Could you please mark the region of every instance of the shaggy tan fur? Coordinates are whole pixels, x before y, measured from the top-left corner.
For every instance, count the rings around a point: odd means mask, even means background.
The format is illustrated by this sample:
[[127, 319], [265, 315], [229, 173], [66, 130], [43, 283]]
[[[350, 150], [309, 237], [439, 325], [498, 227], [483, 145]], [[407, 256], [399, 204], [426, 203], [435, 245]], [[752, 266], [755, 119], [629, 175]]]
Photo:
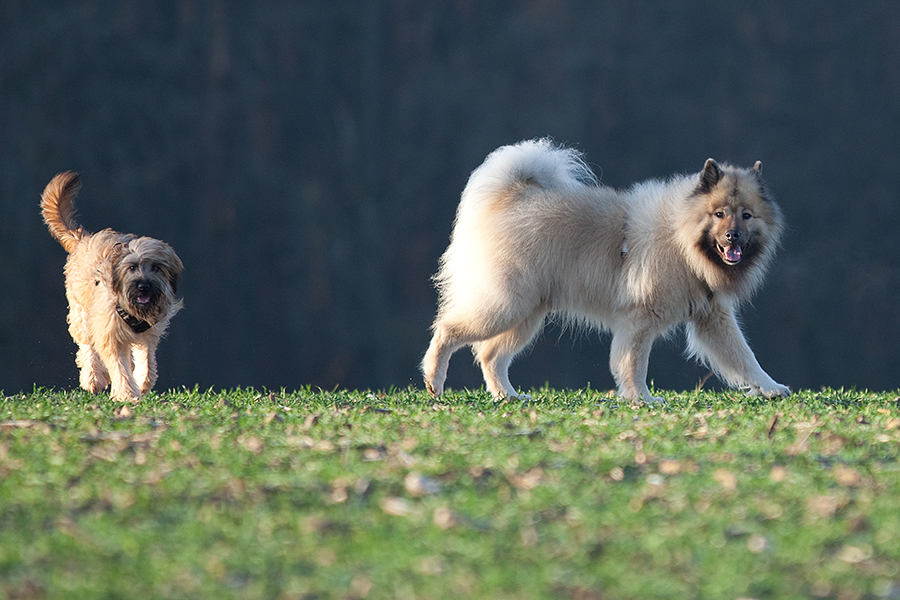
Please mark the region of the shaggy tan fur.
[[708, 160], [699, 174], [645, 182], [623, 192], [599, 184], [576, 150], [557, 147], [546, 139], [499, 147], [473, 172], [463, 192], [449, 246], [435, 278], [439, 294], [439, 308], [432, 328], [434, 336], [421, 364], [427, 389], [436, 397], [442, 394], [451, 353], [469, 344], [482, 370], [487, 388], [495, 397], [518, 396], [507, 375], [510, 363], [540, 331], [547, 315], [556, 314], [569, 322], [612, 331], [610, 366], [622, 398], [652, 401], [646, 379], [652, 341], [684, 324], [690, 353], [709, 364], [724, 382], [769, 397], [791, 393], [762, 370], [745, 340], [736, 318], [736, 309], [759, 287], [783, 232], [782, 214], [762, 182], [760, 162], [752, 169], [740, 169]]
[[91, 235], [76, 223], [74, 201], [80, 187], [79, 175], [71, 172], [58, 174], [46, 187], [42, 196], [41, 206], [44, 219], [51, 233], [69, 254], [65, 267], [65, 286], [69, 307], [69, 330], [78, 347], [76, 362], [80, 370], [80, 386], [92, 393], [98, 393], [111, 385], [111, 398], [122, 401], [136, 401], [149, 391], [157, 380], [156, 348], [171, 319], [182, 307], [182, 301], [175, 297], [178, 278], [183, 270], [182, 262], [170, 246], [156, 239], [120, 233], [107, 229]]

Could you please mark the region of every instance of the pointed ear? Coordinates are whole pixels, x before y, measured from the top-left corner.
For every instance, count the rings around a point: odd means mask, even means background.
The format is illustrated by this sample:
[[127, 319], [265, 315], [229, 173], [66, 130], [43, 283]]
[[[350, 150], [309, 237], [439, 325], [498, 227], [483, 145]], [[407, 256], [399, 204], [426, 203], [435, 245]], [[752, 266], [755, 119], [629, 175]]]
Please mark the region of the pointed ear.
[[753, 169], [759, 177], [760, 176], [762, 172], [762, 165], [761, 161], [756, 161], [753, 168]]
[[702, 193], [710, 192], [716, 185], [722, 176], [722, 172], [719, 166], [714, 159], [710, 158], [705, 162], [704, 168], [701, 174], [701, 182], [698, 190]]

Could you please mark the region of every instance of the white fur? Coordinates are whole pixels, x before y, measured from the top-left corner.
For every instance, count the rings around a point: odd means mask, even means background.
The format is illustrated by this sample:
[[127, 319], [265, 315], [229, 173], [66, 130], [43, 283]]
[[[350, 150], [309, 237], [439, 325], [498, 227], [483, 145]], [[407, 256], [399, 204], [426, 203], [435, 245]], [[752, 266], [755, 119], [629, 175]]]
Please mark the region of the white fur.
[[[710, 217], [694, 194], [700, 175], [678, 176], [667, 181], [649, 180], [623, 192], [599, 184], [576, 150], [557, 147], [546, 139], [497, 148], [472, 174], [462, 194], [449, 247], [442, 257], [435, 280], [440, 296], [433, 338], [421, 365], [428, 390], [437, 397], [442, 393], [451, 354], [464, 345], [470, 345], [483, 372], [487, 388], [495, 397], [518, 396], [507, 375], [511, 360], [530, 343], [550, 313], [613, 332], [610, 366], [623, 398], [653, 400], [645, 381], [652, 341], [686, 322], [689, 352], [710, 365], [725, 382], [768, 396], [789, 394], [789, 389], [773, 381], [759, 366], [739, 329], [735, 314], [738, 305], [760, 284], [782, 230], [779, 210], [769, 201], [760, 199], [762, 187], [752, 172], [724, 166], [721, 174], [742, 191], [736, 197], [756, 211], [750, 232], [762, 250], [737, 278], [703, 254], [697, 245], [703, 222]], [[737, 202], [721, 193], [722, 202]]]

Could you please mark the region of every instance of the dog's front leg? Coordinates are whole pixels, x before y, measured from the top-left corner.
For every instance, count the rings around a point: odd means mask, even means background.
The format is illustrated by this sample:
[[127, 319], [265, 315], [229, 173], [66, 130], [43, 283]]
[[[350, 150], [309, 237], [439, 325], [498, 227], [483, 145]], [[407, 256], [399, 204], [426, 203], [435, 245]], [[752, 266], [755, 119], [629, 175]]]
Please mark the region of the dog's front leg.
[[644, 315], [638, 315], [627, 319], [623, 319], [614, 330], [611, 348], [610, 366], [618, 388], [619, 395], [625, 399], [650, 403], [661, 402], [662, 398], [652, 396], [646, 383], [650, 352], [657, 333], [652, 327], [648, 326]]
[[157, 363], [155, 355], [155, 346], [152, 344], [135, 344], [132, 348], [134, 363], [134, 377], [135, 381], [140, 388], [142, 395], [147, 393], [152, 389], [156, 382], [157, 378]]
[[714, 304], [706, 314], [687, 324], [688, 350], [695, 356], [709, 364], [713, 371], [727, 383], [733, 386], [747, 388], [748, 396], [762, 395], [768, 398], [791, 395], [791, 391], [788, 387], [776, 382], [762, 369], [742, 333], [731, 307]]
[[111, 399], [123, 402], [136, 401], [141, 398], [141, 391], [134, 378], [132, 360], [132, 354], [130, 345], [122, 344], [115, 347], [109, 355], [103, 357], [109, 371], [111, 382]]
[[79, 343], [79, 349], [76, 355], [76, 363], [79, 368], [79, 382], [81, 387], [93, 394], [99, 393], [108, 387], [110, 383], [110, 378], [107, 370], [100, 357], [89, 344], [83, 343]]

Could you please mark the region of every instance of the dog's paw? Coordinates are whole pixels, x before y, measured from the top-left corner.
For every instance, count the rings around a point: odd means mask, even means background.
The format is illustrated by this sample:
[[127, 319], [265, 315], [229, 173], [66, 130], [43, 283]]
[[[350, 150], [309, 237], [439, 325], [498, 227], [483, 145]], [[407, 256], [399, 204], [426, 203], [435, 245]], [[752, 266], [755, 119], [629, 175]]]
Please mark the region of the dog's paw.
[[80, 383], [81, 387], [92, 394], [99, 394], [108, 387], [108, 383], [99, 381], [95, 379], [91, 379]]
[[792, 394], [792, 390], [788, 387], [780, 384], [776, 384], [772, 389], [765, 389], [761, 390], [763, 395], [767, 398], [783, 397], [787, 397]]
[[641, 406], [664, 405], [667, 403], [665, 399], [661, 397], [652, 396], [648, 394], [639, 398], [631, 399], [631, 406], [636, 408]]
[[793, 393], [789, 387], [773, 382], [770, 385], [762, 386], [751, 385], [748, 389], [746, 393], [747, 396], [762, 396], [768, 399], [779, 397], [785, 397], [789, 396]]
[[528, 401], [533, 400], [532, 396], [527, 394], [507, 391], [497, 393], [492, 393], [492, 395], [496, 401], [504, 401], [517, 400]]
[[110, 381], [108, 377], [104, 377], [102, 373], [98, 372], [88, 366], [81, 369], [79, 380], [80, 386], [92, 394], [98, 394], [110, 386]]
[[426, 380], [425, 385], [426, 389], [431, 396], [435, 399], [439, 399], [443, 392], [443, 386], [437, 387], [433, 385], [430, 381]]
[[129, 404], [140, 404], [142, 397], [138, 395], [119, 394], [121, 395], [111, 395], [110, 399], [117, 402]]
[[660, 397], [652, 396], [648, 387], [643, 386], [643, 389], [637, 388], [639, 389], [623, 390], [620, 386], [618, 394], [623, 400], [628, 400], [632, 406], [636, 406], [656, 404], [665, 404], [665, 399]]
[[123, 385], [119, 386], [113, 385], [110, 395], [110, 398], [115, 401], [135, 404], [140, 402], [142, 396], [136, 385]]

